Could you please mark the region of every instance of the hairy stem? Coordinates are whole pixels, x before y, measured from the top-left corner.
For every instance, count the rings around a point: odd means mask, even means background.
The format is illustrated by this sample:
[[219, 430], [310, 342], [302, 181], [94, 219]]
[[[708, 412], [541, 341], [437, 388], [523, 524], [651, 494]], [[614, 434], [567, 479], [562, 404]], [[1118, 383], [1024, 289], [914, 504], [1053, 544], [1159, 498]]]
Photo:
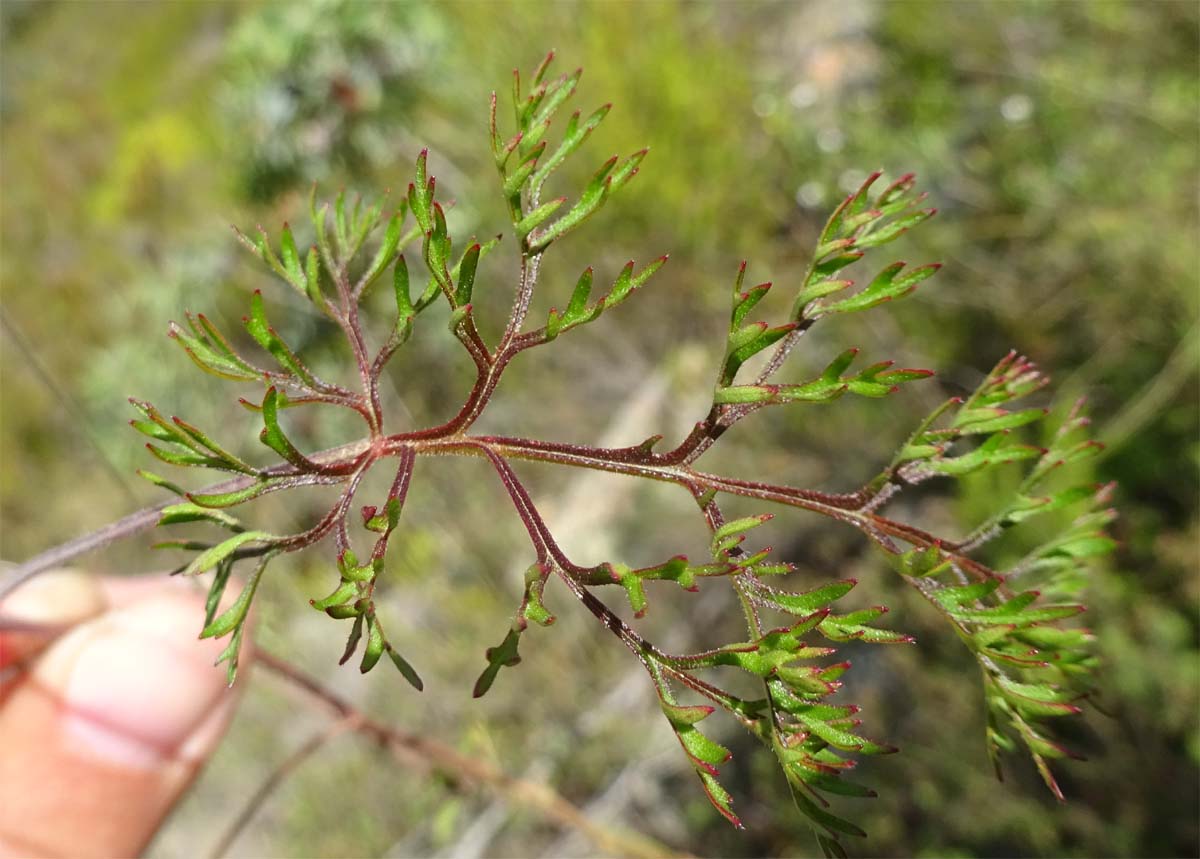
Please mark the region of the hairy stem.
[[[405, 447], [420, 455], [475, 455], [545, 462], [659, 480], [689, 488], [742, 496], [804, 509], [853, 526], [888, 551], [897, 551], [891, 537], [922, 548], [936, 545], [967, 572], [980, 579], [997, 575], [989, 568], [960, 552], [949, 550], [936, 537], [920, 529], [862, 509], [862, 493], [834, 494], [738, 479], [694, 470], [688, 465], [670, 463], [672, 458], [653, 454], [640, 447], [606, 448], [538, 442], [512, 437], [462, 435], [457, 427], [475, 419], [493, 389], [503, 368], [499, 361], [475, 383], [477, 391], [457, 417], [441, 427], [386, 437], [381, 444], [361, 441], [313, 454], [311, 459], [341, 473], [337, 475], [308, 475], [309, 483], [342, 483], [357, 466], [368, 466], [380, 456], [398, 455]], [[0, 598], [36, 574], [154, 526], [162, 509], [174, 501], [168, 501], [146, 508], [101, 529], [41, 553], [17, 567], [0, 582]], [[248, 476], [225, 481], [196, 491], [207, 494], [233, 491], [251, 486], [257, 478]], [[281, 464], [264, 470], [263, 475], [301, 475], [291, 464]]]
[[[0, 598], [6, 597], [28, 580], [41, 573], [67, 563], [81, 556], [153, 528], [165, 508], [178, 502], [178, 498], [170, 498], [144, 508], [121, 519], [40, 553], [9, 572], [0, 581]], [[263, 494], [300, 485], [325, 485], [343, 482], [346, 476], [316, 475], [302, 475], [292, 464], [282, 463], [261, 471], [264, 476], [295, 476], [298, 480], [275, 488], [267, 487]], [[314, 462], [350, 466], [369, 449], [369, 443], [360, 441], [322, 451], [310, 457]], [[241, 490], [253, 485], [260, 478], [248, 475], [223, 481], [195, 490], [193, 494], [217, 494]]]

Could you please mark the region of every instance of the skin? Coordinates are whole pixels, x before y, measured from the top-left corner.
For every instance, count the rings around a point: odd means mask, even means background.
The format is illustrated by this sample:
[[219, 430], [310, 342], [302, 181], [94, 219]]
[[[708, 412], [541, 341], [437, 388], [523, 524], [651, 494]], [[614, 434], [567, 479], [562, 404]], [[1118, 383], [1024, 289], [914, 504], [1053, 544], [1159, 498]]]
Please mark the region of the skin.
[[[235, 709], [238, 695], [225, 686], [225, 672], [212, 666], [224, 642], [198, 641], [196, 635], [203, 612], [203, 596], [187, 582], [164, 578], [104, 578], [62, 569], [38, 577], [0, 603], [0, 837], [0, 856], [108, 857], [137, 855], [143, 850], [216, 747]], [[243, 647], [242, 671], [250, 666], [251, 647]]]

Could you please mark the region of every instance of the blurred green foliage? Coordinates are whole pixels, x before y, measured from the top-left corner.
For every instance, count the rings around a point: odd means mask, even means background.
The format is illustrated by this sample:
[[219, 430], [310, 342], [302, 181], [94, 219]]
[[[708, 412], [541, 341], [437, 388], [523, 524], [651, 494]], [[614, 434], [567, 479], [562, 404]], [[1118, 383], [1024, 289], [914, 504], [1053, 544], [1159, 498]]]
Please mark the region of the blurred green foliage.
[[[146, 462], [124, 422], [126, 395], [146, 396], [182, 414], [233, 414], [237, 406], [169, 347], [164, 326], [187, 306], [237, 319], [260, 279], [224, 225], [275, 224], [300, 212], [308, 186], [401, 189], [415, 150], [429, 144], [434, 171], [458, 200], [453, 229], [486, 233], [504, 220], [483, 129], [486, 92], [550, 47], [585, 69], [579, 107], [614, 101], [614, 111], [587, 151], [596, 159], [650, 145], [642, 176], [547, 270], [544, 306], [563, 302], [583, 260], [611, 268], [671, 251], [672, 263], [638, 301], [679, 327], [685, 348], [614, 316], [578, 335], [588, 350], [518, 365], [496, 404], [500, 424], [552, 439], [638, 441], [651, 431], [680, 432], [694, 416], [688, 393], [711, 385], [733, 272], [744, 256], [759, 279], [793, 277], [825, 212], [866, 170], [917, 171], [942, 214], [906, 246], [914, 262], [946, 261], [940, 280], [890, 315], [814, 333], [820, 344], [862, 345], [868, 355], [941, 369], [939, 386], [962, 391], [1011, 346], [1057, 372], [1060, 397], [1089, 394], [1100, 437], [1112, 443], [1090, 479], [1119, 481], [1121, 557], [1085, 591], [1106, 666], [1102, 713], [1069, 730], [1090, 761], [1058, 768], [1070, 803], [1058, 808], [1020, 765], [997, 783], [983, 754], [981, 697], [959, 645], [855, 543], [801, 518], [776, 524], [775, 542], [819, 579], [855, 575], [919, 646], [858, 654], [847, 698], [863, 703], [868, 727], [902, 747], [902, 757], [870, 762], [862, 778], [882, 794], [856, 811], [872, 835], [861, 855], [1197, 855], [1197, 828], [1199, 384], [1196, 46], [1200, 20], [1195, 3], [753, 3], [372, 4], [334, 1], [302, 4], [0, 3], [3, 349], [0, 493], [4, 558], [20, 559], [67, 537], [62, 521], [94, 526], [156, 495], [122, 476]], [[333, 669], [327, 626], [305, 612], [329, 571], [305, 568], [265, 581], [259, 638], [372, 710], [519, 774], [546, 780], [609, 826], [641, 830], [698, 855], [795, 855], [816, 851], [771, 762], [729, 731], [736, 761], [725, 770], [750, 831], [732, 833], [695, 791], [665, 728], [642, 745], [619, 728], [634, 713], [658, 722], [653, 692], [603, 632], [564, 608], [552, 648], [538, 648], [480, 704], [469, 703], [469, 687], [496, 632], [489, 620], [514, 606], [523, 562], [518, 524], [490, 520], [500, 490], [483, 481], [469, 500], [439, 495], [439, 477], [485, 481], [470, 463], [436, 463], [413, 490], [408, 538], [395, 548], [392, 627], [448, 638], [456, 658], [421, 668], [430, 689], [419, 697], [392, 681]], [[423, 855], [481, 845], [479, 855], [587, 855], [593, 848], [527, 813], [419, 776], [344, 736], [293, 776], [234, 849], [242, 855]], [[786, 473], [825, 489], [850, 488], [874, 469], [936, 396], [934, 389], [883, 404], [846, 402], [758, 423], [716, 454], [723, 469]], [[268, 680], [255, 681], [230, 741], [154, 848], [158, 855], [189, 855], [209, 843], [261, 777], [320, 720]], [[580, 517], [606, 526], [611, 544], [565, 546], [597, 559], [614, 546], [648, 561], [695, 539], [674, 496], [602, 476], [567, 485], [532, 467], [528, 473], [554, 527]], [[416, 421], [445, 416], [467, 375], [445, 342], [418, 337], [396, 373], [392, 407]], [[918, 495], [910, 513], [937, 522], [977, 521], [995, 487], [979, 480], [959, 498]], [[661, 642], [727, 614], [702, 597], [654, 608], [650, 637]], [[326, 330], [313, 319], [282, 313], [280, 323], [319, 365], [339, 367]], [[136, 572], [162, 565], [139, 542], [91, 562]], [[482, 300], [503, 308], [510, 294], [499, 252]], [[551, 394], [554, 405], [533, 415], [523, 406], [523, 381]], [[434, 608], [447, 588], [473, 608], [447, 619]], [[452, 511], [479, 535], [468, 541], [444, 526]], [[290, 508], [273, 514], [302, 522], [311, 511]]]

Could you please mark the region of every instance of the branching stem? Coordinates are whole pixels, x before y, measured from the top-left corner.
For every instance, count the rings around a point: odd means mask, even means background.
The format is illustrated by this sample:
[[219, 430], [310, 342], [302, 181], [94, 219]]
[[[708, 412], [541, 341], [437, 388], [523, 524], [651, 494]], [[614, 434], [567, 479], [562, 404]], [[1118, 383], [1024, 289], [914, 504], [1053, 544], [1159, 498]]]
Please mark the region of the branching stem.
[[[672, 464], [673, 455], [656, 455], [637, 448], [598, 448], [495, 436], [468, 436], [457, 433], [457, 425], [468, 424], [479, 411], [478, 404], [441, 427], [390, 436], [375, 446], [363, 441], [313, 454], [312, 460], [340, 473], [336, 475], [302, 475], [292, 465], [282, 465], [264, 470], [267, 475], [294, 475], [311, 484], [344, 482], [359, 467], [365, 472], [376, 459], [410, 450], [416, 455], [471, 455], [545, 462], [646, 478], [692, 487], [782, 504], [818, 513], [859, 529], [886, 550], [896, 551], [889, 538], [897, 538], [918, 547], [943, 546], [932, 534], [862, 508], [864, 493], [834, 494], [745, 480], [697, 471], [687, 465]], [[154, 526], [168, 501], [144, 509], [96, 531], [44, 552], [15, 568], [0, 584], [0, 598], [34, 575]], [[950, 552], [948, 556], [977, 578], [990, 578], [996, 575], [990, 568], [962, 554]], [[493, 390], [503, 366], [499, 363], [475, 385], [479, 393], [467, 402], [486, 403], [486, 392]], [[205, 494], [235, 491], [253, 485], [254, 477], [238, 477], [196, 491]]]

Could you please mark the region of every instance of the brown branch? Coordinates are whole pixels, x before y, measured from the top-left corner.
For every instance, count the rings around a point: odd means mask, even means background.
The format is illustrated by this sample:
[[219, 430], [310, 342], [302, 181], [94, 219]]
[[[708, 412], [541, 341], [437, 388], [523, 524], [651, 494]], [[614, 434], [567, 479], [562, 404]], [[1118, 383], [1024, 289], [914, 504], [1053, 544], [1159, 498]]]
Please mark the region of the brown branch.
[[[641, 447], [611, 449], [543, 442], [517, 438], [463, 436], [460, 430], [478, 415], [478, 405], [489, 397], [507, 360], [519, 350], [503, 353], [489, 374], [482, 374], [462, 411], [447, 424], [432, 429], [387, 436], [382, 447], [373, 456], [394, 455], [408, 445], [418, 454], [457, 454], [482, 455], [485, 448], [507, 458], [525, 459], [630, 475], [750, 497], [809, 510], [852, 525], [888, 549], [884, 537], [896, 537], [924, 548], [939, 542], [933, 536], [917, 528], [878, 515], [863, 506], [864, 493], [835, 494], [746, 481], [696, 471], [685, 465], [675, 465]], [[154, 527], [162, 509], [174, 499], [141, 510], [92, 533], [43, 552], [22, 564], [0, 581], [0, 597], [7, 595], [33, 576], [115, 541]], [[370, 443], [361, 441], [313, 454], [311, 459], [327, 465], [353, 467], [355, 461], [370, 450]], [[947, 552], [963, 568], [980, 578], [994, 578], [995, 572], [960, 552]], [[197, 490], [204, 494], [232, 491], [250, 486], [256, 478], [247, 475]], [[287, 463], [263, 470], [262, 475], [297, 474], [295, 467]]]
[[312, 677], [286, 661], [260, 649], [256, 651], [256, 663], [319, 700], [339, 716], [352, 730], [369, 737], [392, 752], [406, 764], [418, 763], [446, 775], [452, 786], [460, 789], [465, 785], [486, 787], [506, 801], [515, 802], [535, 810], [563, 827], [577, 830], [592, 840], [602, 853], [648, 859], [690, 855], [673, 849], [644, 835], [615, 832], [594, 823], [576, 806], [549, 787], [512, 776], [477, 758], [468, 757], [442, 743], [386, 725], [367, 716]]
[[[0, 598], [6, 597], [27, 581], [41, 573], [119, 540], [132, 536], [155, 526], [163, 509], [178, 502], [178, 498], [173, 497], [149, 506], [105, 526], [47, 550], [24, 562], [0, 579]], [[353, 463], [370, 445], [359, 441], [313, 454], [310, 458], [319, 463]], [[294, 476], [304, 478], [304, 485], [318, 485], [342, 482], [344, 478], [319, 475], [303, 475], [290, 463], [281, 463], [261, 471], [261, 476]], [[193, 491], [193, 494], [216, 494], [244, 489], [254, 484], [259, 478], [251, 474], [219, 482]], [[264, 493], [302, 484], [292, 483], [285, 486], [264, 488]]]
[[346, 716], [330, 724], [310, 737], [278, 765], [272, 771], [246, 803], [236, 818], [226, 829], [209, 854], [212, 859], [219, 859], [227, 854], [239, 835], [245, 830], [264, 803], [297, 768], [323, 746], [340, 734], [357, 727], [357, 720], [352, 716]]
[[855, 507], [859, 494], [837, 495], [749, 481], [696, 471], [687, 466], [664, 466], [651, 456], [631, 456], [631, 447], [613, 450], [572, 445], [556, 445], [516, 438], [452, 436], [420, 443], [418, 452], [430, 454], [445, 453], [471, 454], [480, 456], [497, 454], [503, 457], [588, 468], [678, 484], [694, 492], [694, 487], [782, 504], [820, 514], [852, 526], [870, 538], [887, 551], [895, 553], [899, 551], [890, 538], [895, 537], [921, 548], [936, 545], [960, 566], [980, 579], [994, 578], [998, 575], [985, 565], [945, 545], [931, 534], [920, 529]]

